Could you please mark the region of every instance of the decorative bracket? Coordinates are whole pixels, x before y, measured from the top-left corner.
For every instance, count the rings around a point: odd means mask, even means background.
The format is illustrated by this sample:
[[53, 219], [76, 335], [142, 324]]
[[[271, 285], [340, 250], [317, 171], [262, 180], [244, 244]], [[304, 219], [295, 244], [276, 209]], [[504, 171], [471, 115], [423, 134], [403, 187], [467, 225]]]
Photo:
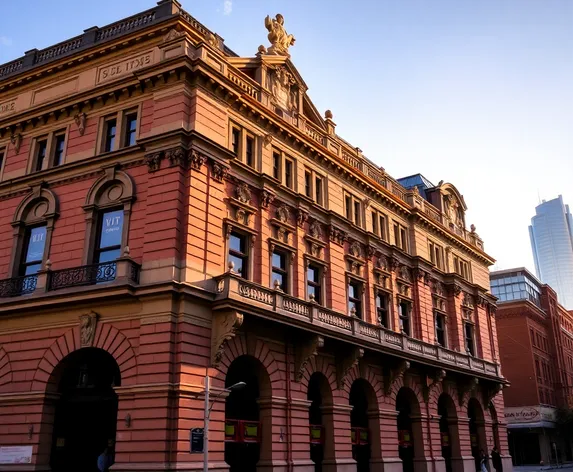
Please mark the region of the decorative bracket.
[[211, 163], [212, 171], [212, 175], [215, 181], [222, 183], [225, 179], [228, 173], [229, 168], [219, 163], [214, 160], [213, 159]]
[[86, 113], [79, 113], [74, 116], [75, 125], [76, 124], [77, 125], [80, 136], [83, 136], [85, 131], [86, 125], [87, 117]]
[[434, 389], [443, 381], [446, 376], [446, 371], [443, 369], [438, 369], [431, 378], [429, 375], [426, 379], [426, 384], [423, 389], [423, 393], [425, 402], [428, 403], [431, 394]]
[[188, 165], [188, 155], [185, 149], [181, 147], [177, 147], [167, 150], [165, 153], [166, 158], [169, 160], [171, 166], [176, 166], [178, 165], [186, 169]]
[[275, 197], [276, 196], [272, 193], [265, 189], [264, 189], [261, 194], [261, 204], [262, 208], [266, 209], [269, 208]]
[[199, 171], [203, 165], [204, 165], [207, 160], [207, 157], [196, 150], [195, 149], [191, 149], [188, 154], [188, 160], [192, 169]]
[[302, 228], [307, 221], [308, 219], [309, 213], [305, 210], [301, 208], [297, 208], [296, 212], [297, 222], [298, 226]]
[[17, 134], [12, 134], [10, 137], [10, 141], [13, 146], [14, 144], [14, 148], [17, 155], [19, 152], [22, 141], [22, 135], [19, 133], [15, 133]]
[[345, 385], [346, 379], [349, 373], [359, 362], [363, 358], [364, 354], [364, 348], [355, 347], [348, 353], [343, 357], [341, 356], [337, 361], [337, 383], [338, 389], [342, 389]]
[[306, 366], [311, 359], [318, 355], [318, 349], [324, 347], [324, 337], [316, 335], [309, 339], [305, 342], [297, 344], [295, 355], [295, 381], [299, 382], [302, 380]]
[[213, 313], [211, 335], [211, 363], [213, 367], [218, 367], [222, 359], [226, 343], [234, 337], [241, 326], [245, 317], [236, 311], [232, 310], [230, 311], [214, 311]]
[[402, 378], [407, 370], [410, 368], [410, 362], [405, 360], [401, 360], [395, 369], [391, 369], [389, 375], [384, 378], [385, 382], [385, 394], [389, 395], [395, 382]]
[[95, 336], [99, 315], [92, 311], [87, 313], [80, 316], [80, 343], [82, 348], [87, 347], [92, 347]]
[[161, 161], [164, 157], [163, 151], [159, 151], [151, 153], [145, 155], [145, 160], [148, 167], [148, 172], [153, 173], [160, 169]]
[[501, 383], [496, 383], [489, 388], [484, 391], [485, 403], [485, 405], [489, 405], [491, 401], [492, 402], [496, 395], [498, 395], [502, 390], [504, 386], [503, 383], [499, 382]]
[[458, 398], [460, 407], [464, 407], [464, 400], [467, 393], [474, 391], [477, 387], [479, 383], [479, 378], [473, 377], [467, 382], [458, 384]]

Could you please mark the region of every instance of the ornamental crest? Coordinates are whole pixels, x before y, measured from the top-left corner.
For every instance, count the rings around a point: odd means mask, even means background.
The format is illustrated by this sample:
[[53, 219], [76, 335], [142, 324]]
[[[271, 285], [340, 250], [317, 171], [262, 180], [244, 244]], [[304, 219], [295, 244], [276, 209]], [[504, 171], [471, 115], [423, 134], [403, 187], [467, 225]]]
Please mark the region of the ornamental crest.
[[349, 251], [351, 255], [358, 258], [362, 258], [363, 256], [362, 252], [362, 248], [359, 242], [357, 241], [353, 241], [350, 246]]
[[296, 101], [291, 90], [292, 85], [296, 83], [294, 78], [290, 72], [283, 66], [280, 66], [275, 69], [274, 73], [270, 74], [270, 88], [272, 95], [273, 101], [276, 105], [285, 110], [291, 110], [296, 107]]
[[290, 217], [290, 211], [287, 205], [285, 204], [281, 204], [277, 210], [276, 213], [278, 220], [282, 222], [283, 223], [287, 223]]
[[97, 324], [98, 315], [93, 311], [80, 316], [80, 339], [81, 347], [92, 347], [95, 336]]
[[251, 192], [249, 187], [248, 184], [244, 183], [240, 183], [236, 188], [235, 193], [237, 200], [238, 200], [243, 203], [250, 204], [251, 200]]
[[318, 239], [322, 238], [322, 231], [320, 223], [316, 220], [315, 220], [310, 224], [309, 231], [309, 235], [314, 238]]

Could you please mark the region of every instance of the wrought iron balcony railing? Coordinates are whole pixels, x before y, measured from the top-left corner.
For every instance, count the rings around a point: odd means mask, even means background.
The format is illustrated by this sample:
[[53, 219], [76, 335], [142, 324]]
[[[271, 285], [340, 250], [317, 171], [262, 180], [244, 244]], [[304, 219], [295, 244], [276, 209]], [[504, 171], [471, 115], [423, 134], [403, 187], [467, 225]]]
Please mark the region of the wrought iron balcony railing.
[[127, 269], [125, 274], [126, 278], [136, 283], [139, 283], [139, 265], [130, 260], [123, 260], [121, 261], [114, 261], [64, 269], [49, 272], [47, 286], [47, 291], [53, 291], [65, 288], [97, 284], [114, 281], [118, 276], [118, 264], [124, 262], [128, 264]]
[[0, 298], [14, 297], [31, 293], [35, 291], [37, 284], [37, 275], [30, 275], [26, 276], [18, 277], [0, 280]]
[[226, 274], [218, 279], [218, 299], [236, 301], [254, 309], [262, 309], [289, 318], [298, 325], [307, 324], [319, 329], [329, 331], [334, 335], [352, 336], [355, 340], [376, 345], [382, 350], [401, 357], [442, 365], [445, 369], [450, 368], [498, 378], [502, 377], [499, 364], [464, 353], [451, 350], [438, 345], [413, 338], [401, 333], [386, 329], [379, 325], [371, 324], [354, 317], [323, 307], [313, 302], [303, 300], [240, 278], [234, 274]]

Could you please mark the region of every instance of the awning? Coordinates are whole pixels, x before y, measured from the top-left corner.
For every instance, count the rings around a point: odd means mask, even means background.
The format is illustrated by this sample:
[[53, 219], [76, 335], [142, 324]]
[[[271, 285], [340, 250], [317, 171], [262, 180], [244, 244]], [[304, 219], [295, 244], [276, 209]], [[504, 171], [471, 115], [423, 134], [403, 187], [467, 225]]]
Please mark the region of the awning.
[[556, 428], [556, 424], [552, 422], [546, 421], [539, 421], [541, 422], [523, 423], [507, 424], [507, 429], [511, 430], [512, 429], [524, 429], [543, 428], [547, 428], [551, 429]]

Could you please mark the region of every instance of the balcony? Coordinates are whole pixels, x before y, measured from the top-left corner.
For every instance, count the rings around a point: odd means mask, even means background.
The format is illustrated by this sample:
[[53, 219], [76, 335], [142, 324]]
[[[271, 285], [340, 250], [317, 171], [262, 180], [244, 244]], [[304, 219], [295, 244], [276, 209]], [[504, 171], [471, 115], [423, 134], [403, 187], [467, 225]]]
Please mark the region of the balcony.
[[125, 281], [139, 285], [140, 266], [127, 256], [115, 261], [56, 270], [47, 270], [41, 271], [37, 274], [23, 277], [18, 277], [0, 280], [0, 299], [28, 295], [34, 295], [77, 287], [90, 286], [120, 281]]
[[305, 301], [243, 279], [232, 273], [227, 273], [217, 279], [217, 300], [227, 305], [232, 304], [241, 310], [324, 334], [328, 336], [342, 338], [356, 344], [365, 345], [388, 354], [422, 363], [438, 365], [445, 369], [461, 371], [468, 374], [498, 379], [502, 377], [499, 364], [491, 362], [404, 335], [321, 306], [313, 302]]

